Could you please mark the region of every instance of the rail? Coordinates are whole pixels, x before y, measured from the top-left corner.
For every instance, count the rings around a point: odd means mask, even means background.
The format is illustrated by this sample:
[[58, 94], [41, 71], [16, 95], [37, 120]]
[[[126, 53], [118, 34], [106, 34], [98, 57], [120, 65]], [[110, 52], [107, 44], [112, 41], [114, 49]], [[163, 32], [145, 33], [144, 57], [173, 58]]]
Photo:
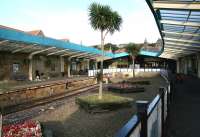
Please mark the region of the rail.
[[159, 90], [159, 94], [154, 98], [152, 102], [149, 103], [148, 101], [136, 101], [137, 109], [137, 114], [132, 117], [117, 133], [115, 136], [116, 137], [162, 137], [165, 132], [165, 128], [166, 122], [168, 115], [169, 110], [169, 106], [171, 102], [171, 97], [170, 84], [168, 83], [169, 84], [165, 87], [160, 87]]

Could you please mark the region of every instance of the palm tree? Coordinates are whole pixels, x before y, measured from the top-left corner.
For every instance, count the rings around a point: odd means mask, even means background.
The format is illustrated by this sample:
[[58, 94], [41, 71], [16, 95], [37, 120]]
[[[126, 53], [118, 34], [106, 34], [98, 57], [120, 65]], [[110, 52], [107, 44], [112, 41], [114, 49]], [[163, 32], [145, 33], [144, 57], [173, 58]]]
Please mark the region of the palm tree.
[[103, 79], [103, 64], [104, 48], [104, 44], [105, 38], [108, 33], [113, 34], [116, 30], [119, 31], [122, 23], [122, 19], [120, 15], [115, 11], [112, 11], [112, 10], [109, 6], [105, 5], [98, 4], [96, 3], [92, 3], [89, 7], [89, 17], [90, 23], [93, 29], [95, 30], [99, 30], [101, 33], [101, 48], [102, 52], [101, 63], [101, 68], [100, 72], [101, 78], [99, 84], [100, 82], [99, 93], [99, 99], [103, 98], [102, 97]]
[[134, 71], [135, 67], [135, 62], [134, 64], [135, 59], [139, 54], [142, 47], [142, 45], [139, 45], [134, 43], [130, 43], [125, 46], [126, 52], [130, 53], [129, 54], [132, 58], [133, 65], [132, 63], [133, 67], [133, 77], [135, 77], [135, 69]]

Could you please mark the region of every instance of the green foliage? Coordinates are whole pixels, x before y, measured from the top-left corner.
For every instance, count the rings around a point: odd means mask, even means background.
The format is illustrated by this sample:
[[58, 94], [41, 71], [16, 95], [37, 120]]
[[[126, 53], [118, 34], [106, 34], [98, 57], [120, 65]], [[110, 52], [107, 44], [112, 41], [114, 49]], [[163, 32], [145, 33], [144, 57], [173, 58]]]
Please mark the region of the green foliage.
[[135, 58], [138, 54], [139, 56], [139, 53], [142, 47], [143, 46], [138, 44], [132, 43], [130, 43], [125, 46], [126, 52], [128, 52], [131, 56], [135, 56]]
[[108, 43], [104, 45], [104, 50], [108, 50], [106, 51], [110, 50], [111, 47], [112, 52], [113, 52], [119, 49], [117, 46], [117, 45], [110, 43]]
[[132, 105], [130, 104], [134, 101], [132, 99], [118, 96], [110, 94], [104, 94], [100, 100], [98, 97], [98, 95], [93, 95], [80, 97], [76, 98], [76, 103], [80, 105], [79, 106], [87, 111], [92, 112], [92, 111], [105, 110], [113, 110], [123, 107], [127, 107]]
[[117, 65], [128, 65], [129, 64], [128, 61], [129, 60], [119, 59], [115, 62], [117, 62]]
[[[109, 51], [111, 47], [112, 52], [114, 52], [119, 49], [119, 46], [118, 48], [116, 44], [108, 43], [104, 45], [104, 49], [105, 51]], [[100, 45], [95, 45], [93, 47], [98, 49], [102, 49], [100, 47]]]
[[91, 26], [96, 30], [106, 31], [104, 30], [106, 30], [112, 34], [113, 34], [115, 30], [120, 30], [120, 26], [122, 22], [122, 19], [116, 11], [112, 11], [112, 10], [109, 6], [105, 5], [98, 4], [96, 3], [92, 3], [89, 8], [89, 18]]

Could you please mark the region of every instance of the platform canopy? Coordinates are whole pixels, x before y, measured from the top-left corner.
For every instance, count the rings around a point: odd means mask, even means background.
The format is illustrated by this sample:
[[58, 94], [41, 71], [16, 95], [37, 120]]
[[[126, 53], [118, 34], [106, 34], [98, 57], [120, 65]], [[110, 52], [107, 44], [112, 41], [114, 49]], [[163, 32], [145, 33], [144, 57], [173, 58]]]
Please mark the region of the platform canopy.
[[[19, 30], [2, 26], [0, 24], [0, 51], [5, 51], [9, 52], [13, 54], [18, 53], [27, 53], [31, 55], [42, 54], [48, 56], [52, 56], [54, 55], [63, 57], [67, 56], [73, 58], [81, 58], [92, 59], [96, 59], [101, 56], [102, 53], [101, 50], [91, 47], [83, 45], [72, 43], [68, 41], [65, 41], [51, 38], [41, 35], [35, 35]], [[128, 53], [124, 52], [115, 54], [110, 52], [104, 52], [104, 59], [108, 59], [117, 58], [125, 56], [128, 56]], [[140, 54], [142, 55], [153, 56], [157, 56], [160, 54], [157, 52], [145, 51], [141, 51]]]
[[155, 18], [162, 37], [164, 41], [164, 48], [163, 52], [160, 56], [160, 57], [167, 58], [176, 59], [180, 57], [192, 54], [194, 54], [200, 51], [200, 0], [146, 0], [153, 13]]
[[[100, 57], [101, 55], [101, 51], [95, 48], [85, 46], [77, 44], [62, 40], [59, 40], [47, 37], [43, 35], [36, 35], [32, 33], [26, 32], [3, 26], [0, 26], [0, 51], [4, 51], [8, 52], [12, 54], [23, 53], [27, 53], [30, 55], [42, 54], [48, 56], [61, 56], [63, 57], [68, 56], [73, 58], [74, 57], [84, 58], [89, 59], [96, 59], [96, 57]], [[114, 57], [112, 53], [105, 53], [105, 57], [110, 58]]]

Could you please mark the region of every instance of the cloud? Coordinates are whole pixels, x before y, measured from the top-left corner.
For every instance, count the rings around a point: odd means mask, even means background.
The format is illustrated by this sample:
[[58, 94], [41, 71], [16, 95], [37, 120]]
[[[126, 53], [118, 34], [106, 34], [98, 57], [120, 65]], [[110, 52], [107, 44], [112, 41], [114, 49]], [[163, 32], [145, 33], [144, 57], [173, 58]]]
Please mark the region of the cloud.
[[[59, 39], [65, 38], [69, 38], [71, 42], [79, 43], [81, 42], [85, 45], [91, 45], [100, 44], [100, 32], [94, 31], [91, 27], [88, 19], [88, 15], [87, 11], [77, 10], [69, 9], [71, 10], [66, 10], [60, 9], [62, 10], [45, 10], [23, 11], [23, 15], [21, 17], [24, 21], [17, 20], [13, 27], [24, 30], [42, 29], [47, 36]], [[143, 42], [146, 37], [149, 42], [155, 42], [159, 36], [159, 33], [151, 11], [144, 4], [140, 9], [134, 10], [130, 10], [130, 12], [122, 12], [123, 24], [120, 32], [115, 32], [112, 36], [108, 35], [105, 43], [109, 42], [118, 44], [122, 43], [135, 42]], [[140, 1], [136, 0], [136, 3]]]

